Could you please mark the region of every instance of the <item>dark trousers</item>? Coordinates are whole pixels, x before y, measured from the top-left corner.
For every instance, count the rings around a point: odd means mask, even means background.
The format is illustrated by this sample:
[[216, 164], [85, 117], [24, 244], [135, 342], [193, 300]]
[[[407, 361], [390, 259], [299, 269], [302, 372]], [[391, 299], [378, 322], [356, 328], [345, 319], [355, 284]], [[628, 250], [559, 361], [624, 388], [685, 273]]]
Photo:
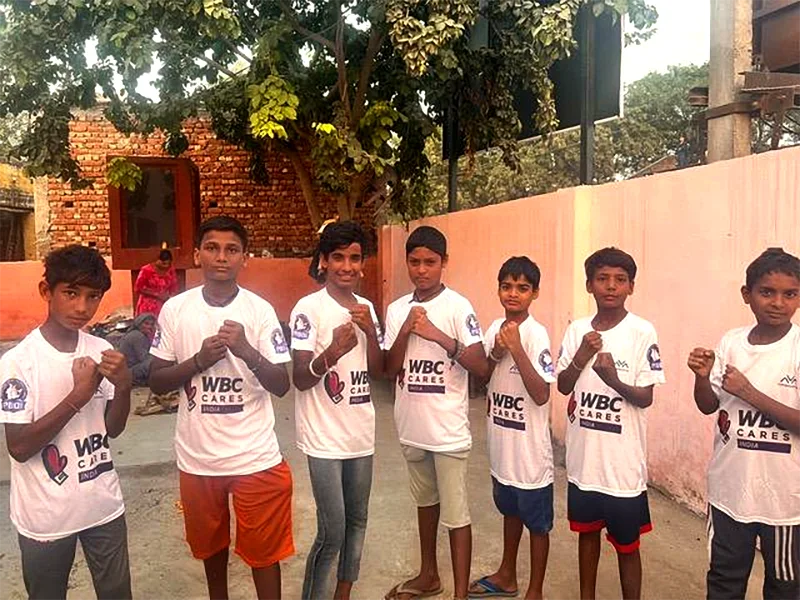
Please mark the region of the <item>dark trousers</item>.
[[109, 523], [82, 531], [64, 538], [48, 542], [42, 542], [18, 535], [21, 553], [23, 576], [29, 600], [66, 599], [69, 576], [74, 560], [78, 540], [80, 540], [98, 600], [128, 600], [132, 598], [128, 552], [126, 523], [124, 514]]
[[742, 600], [745, 596], [756, 549], [756, 539], [760, 539], [760, 546], [764, 564], [763, 600], [800, 600], [800, 526], [775, 526], [759, 523], [740, 523], [711, 505], [709, 515], [710, 566], [707, 576], [707, 600]]

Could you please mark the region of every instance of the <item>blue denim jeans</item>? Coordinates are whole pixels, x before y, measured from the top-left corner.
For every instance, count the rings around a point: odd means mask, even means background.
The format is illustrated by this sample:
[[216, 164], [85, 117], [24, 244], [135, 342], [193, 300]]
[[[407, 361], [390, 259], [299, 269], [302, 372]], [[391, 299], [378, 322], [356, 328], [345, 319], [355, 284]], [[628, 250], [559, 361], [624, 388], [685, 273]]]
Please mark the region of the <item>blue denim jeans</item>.
[[350, 459], [326, 459], [307, 456], [310, 478], [317, 509], [317, 535], [308, 555], [302, 594], [303, 600], [330, 600], [333, 596], [332, 574], [338, 556], [337, 580], [353, 582], [358, 579], [361, 556], [365, 538], [372, 478], [373, 456]]

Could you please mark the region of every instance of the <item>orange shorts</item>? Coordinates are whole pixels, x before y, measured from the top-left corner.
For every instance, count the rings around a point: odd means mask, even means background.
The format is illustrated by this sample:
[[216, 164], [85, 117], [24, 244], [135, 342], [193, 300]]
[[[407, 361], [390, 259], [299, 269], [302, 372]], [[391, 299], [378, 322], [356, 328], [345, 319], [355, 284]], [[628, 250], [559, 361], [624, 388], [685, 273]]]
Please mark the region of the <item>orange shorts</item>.
[[251, 567], [258, 568], [272, 565], [294, 554], [292, 527], [292, 475], [287, 463], [283, 461], [273, 468], [253, 474], [230, 476], [205, 476], [180, 472], [180, 495], [184, 510], [186, 538], [194, 557], [203, 560], [207, 559], [230, 546], [230, 524], [229, 495], [233, 495], [233, 506], [236, 518], [236, 553]]

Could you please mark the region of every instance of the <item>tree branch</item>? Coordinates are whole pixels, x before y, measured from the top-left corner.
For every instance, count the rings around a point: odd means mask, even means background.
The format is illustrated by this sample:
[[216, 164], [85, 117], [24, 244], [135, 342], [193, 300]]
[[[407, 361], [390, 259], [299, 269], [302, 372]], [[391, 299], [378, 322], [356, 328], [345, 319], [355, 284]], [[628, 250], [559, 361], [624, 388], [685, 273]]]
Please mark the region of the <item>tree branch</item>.
[[364, 58], [362, 62], [356, 93], [353, 106], [353, 119], [357, 125], [365, 111], [366, 97], [369, 86], [369, 81], [375, 61], [376, 56], [384, 42], [385, 34], [376, 27], [372, 29]]
[[234, 53], [244, 60], [249, 64], [252, 65], [252, 58], [248, 56], [239, 50], [229, 39], [225, 38], [221, 38], [221, 41]]
[[297, 15], [286, 2], [285, 0], [278, 0], [278, 4], [286, 17], [297, 31], [305, 36], [321, 45], [326, 47], [335, 52], [335, 46], [333, 42], [325, 37], [302, 26]]
[[217, 61], [206, 56], [175, 40], [165, 41], [165, 44], [170, 43], [175, 44], [182, 48], [182, 50], [194, 58], [201, 60], [215, 68], [222, 73], [233, 79], [235, 79], [238, 75]]

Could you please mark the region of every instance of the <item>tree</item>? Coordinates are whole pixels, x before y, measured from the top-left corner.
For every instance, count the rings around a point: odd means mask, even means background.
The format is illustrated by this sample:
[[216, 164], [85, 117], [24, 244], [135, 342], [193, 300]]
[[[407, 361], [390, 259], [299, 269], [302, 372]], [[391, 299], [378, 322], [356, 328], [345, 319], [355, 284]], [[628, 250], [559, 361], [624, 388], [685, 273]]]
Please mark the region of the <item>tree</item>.
[[[693, 142], [691, 147], [696, 148], [697, 116], [701, 109], [688, 104], [688, 91], [693, 87], [707, 85], [708, 65], [669, 66], [665, 73], [651, 73], [631, 84], [625, 92], [623, 118], [596, 126], [595, 143], [595, 180], [601, 183], [629, 177], [657, 160], [678, 150], [682, 137]], [[522, 143], [519, 152], [520, 168], [515, 173], [502, 161], [502, 154], [497, 148], [478, 155], [471, 166], [467, 157], [460, 160], [459, 207], [471, 208], [549, 192], [579, 184], [579, 131], [569, 131]], [[427, 215], [446, 211], [447, 165], [436, 157], [440, 150], [433, 141], [427, 147], [433, 163], [430, 170], [431, 202], [426, 210]]]
[[[68, 125], [72, 109], [97, 106], [99, 89], [108, 102], [104, 115], [123, 133], [165, 131], [165, 150], [176, 156], [189, 146], [180, 126], [183, 120], [205, 110], [217, 135], [251, 152], [251, 176], [258, 181], [267, 177], [263, 159], [271, 152], [281, 152], [292, 161], [314, 227], [322, 220], [316, 189], [334, 196], [340, 217], [350, 218], [360, 205], [376, 211], [386, 204], [406, 218], [420, 214], [429, 198], [425, 144], [454, 100], [461, 108], [469, 153], [488, 144], [501, 148], [506, 163], [516, 165], [515, 138], [519, 124], [511, 103], [514, 82], [527, 81], [538, 96], [537, 125], [545, 132], [555, 127], [555, 111], [547, 68], [574, 48], [572, 30], [578, 10], [587, 3], [598, 14], [628, 15], [642, 36], [650, 33], [657, 14], [644, 0], [369, 0], [21, 0], [0, 0], [0, 118], [26, 111], [33, 117], [15, 152], [26, 161], [31, 175], [55, 174], [78, 185], [84, 182], [69, 148]], [[479, 16], [492, 23], [493, 46], [480, 48], [470, 46], [469, 31]], [[156, 101], [136, 89], [142, 76], [155, 70]], [[117, 162], [113, 180], [124, 185], [126, 164]], [[87, 48], [96, 48], [97, 62], [87, 61]]]

